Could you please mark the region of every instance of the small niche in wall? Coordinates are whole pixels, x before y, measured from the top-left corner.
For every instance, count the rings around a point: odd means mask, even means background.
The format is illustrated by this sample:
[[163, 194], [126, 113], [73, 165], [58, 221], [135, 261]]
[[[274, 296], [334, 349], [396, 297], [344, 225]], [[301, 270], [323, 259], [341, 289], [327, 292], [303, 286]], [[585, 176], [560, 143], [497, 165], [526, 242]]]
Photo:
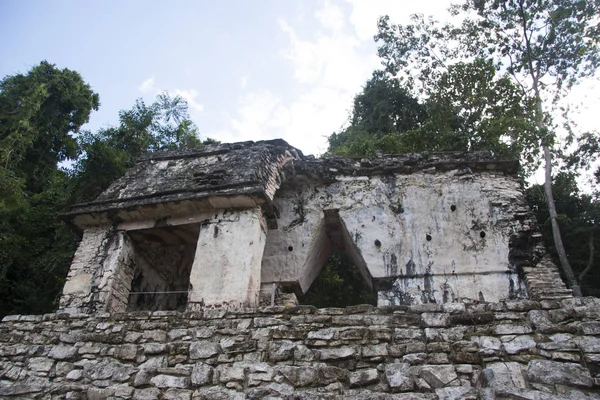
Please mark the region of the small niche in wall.
[[173, 310], [184, 311], [187, 304], [190, 274], [195, 254], [199, 231], [199, 224], [181, 225], [130, 231], [128, 233], [133, 242], [134, 252], [133, 278], [129, 296], [128, 311], [149, 310]]

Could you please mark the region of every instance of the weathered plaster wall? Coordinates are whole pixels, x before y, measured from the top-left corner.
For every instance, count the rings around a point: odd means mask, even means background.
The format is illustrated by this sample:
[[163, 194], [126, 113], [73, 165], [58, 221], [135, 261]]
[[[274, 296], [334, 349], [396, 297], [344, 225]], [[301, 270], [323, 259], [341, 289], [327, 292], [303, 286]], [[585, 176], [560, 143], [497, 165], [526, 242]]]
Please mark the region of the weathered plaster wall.
[[308, 306], [291, 308], [273, 307], [254, 310], [232, 309], [207, 309], [185, 313], [159, 311], [98, 315], [47, 314], [43, 316], [8, 316], [0, 325], [0, 396], [4, 398], [39, 399], [325, 399], [600, 399], [600, 299], [586, 298], [537, 302], [525, 300], [500, 303], [434, 304], [375, 308], [370, 306], [357, 306], [344, 309], [316, 309]]
[[[274, 293], [287, 294], [288, 300], [307, 291], [331, 253], [340, 249], [349, 254], [368, 285], [379, 293], [378, 305], [468, 302], [522, 298], [541, 299], [569, 298], [570, 293], [557, 277], [556, 268], [545, 254], [532, 214], [527, 208], [517, 175], [517, 160], [500, 160], [487, 153], [432, 153], [381, 156], [373, 159], [325, 158], [305, 157], [282, 140], [214, 145], [199, 150], [168, 152], [145, 157], [93, 202], [77, 205], [64, 217], [87, 233], [65, 287], [61, 311], [123, 311], [131, 281], [130, 276], [135, 275], [135, 291], [179, 291], [187, 284], [183, 278], [175, 283], [165, 271], [184, 278], [190, 266], [169, 260], [154, 266], [153, 256], [145, 257], [129, 245], [129, 237], [140, 244], [139, 235], [175, 236], [178, 231], [196, 251], [190, 274], [188, 311], [198, 306], [240, 305], [255, 306], [259, 303], [259, 292], [268, 297]], [[183, 296], [164, 295], [175, 301], [141, 301], [146, 308], [183, 308]], [[200, 233], [184, 232], [183, 225], [200, 227]], [[137, 282], [144, 268], [148, 279]], [[183, 243], [164, 243], [160, 246], [176, 246]]]
[[190, 292], [188, 304], [188, 310], [193, 310], [196, 305], [201, 306], [205, 305], [216, 306], [234, 305], [257, 306], [259, 302], [261, 261], [264, 248], [266, 227], [262, 215], [261, 209], [257, 208], [245, 210], [226, 210], [216, 213], [215, 217], [202, 223], [197, 245], [196, 254], [190, 276]]
[[456, 170], [447, 172], [400, 174], [394, 173], [370, 176], [339, 176], [336, 182], [318, 184], [293, 182], [285, 185], [278, 191], [274, 201], [280, 215], [277, 230], [269, 230], [262, 268], [262, 282], [267, 285], [273, 282], [281, 282], [307, 290], [322, 265], [323, 254], [329, 250], [323, 237], [324, 210], [339, 210], [339, 216], [353, 244], [345, 251], [356, 249], [374, 280], [377, 287], [392, 286], [390, 290], [380, 292], [380, 305], [454, 302], [464, 299], [494, 301], [527, 296], [516, 266], [510, 262], [509, 240], [514, 234], [529, 233], [531, 221], [517, 216], [528, 214], [518, 179], [499, 173], [477, 172], [459, 176]]

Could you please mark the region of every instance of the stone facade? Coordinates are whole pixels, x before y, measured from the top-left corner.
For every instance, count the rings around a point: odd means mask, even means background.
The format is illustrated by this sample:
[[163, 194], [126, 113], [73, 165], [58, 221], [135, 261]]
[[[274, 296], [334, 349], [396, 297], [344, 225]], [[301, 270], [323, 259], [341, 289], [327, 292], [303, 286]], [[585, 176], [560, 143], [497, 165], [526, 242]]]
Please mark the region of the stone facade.
[[143, 159], [93, 202], [77, 205], [64, 217], [84, 231], [84, 238], [75, 257], [60, 304], [61, 311], [76, 313], [119, 312], [142, 310], [195, 310], [206, 306], [252, 307], [282, 299], [289, 303], [307, 291], [334, 250], [348, 253], [367, 286], [378, 292], [378, 306], [530, 299], [536, 300], [569, 298], [569, 293], [541, 245], [541, 237], [523, 196], [516, 160], [501, 160], [484, 153], [450, 153], [391, 155], [370, 159], [318, 158], [304, 156], [282, 140], [208, 146], [200, 150], [159, 153]]
[[206, 309], [196, 312], [157, 311], [107, 314], [103, 315], [51, 314], [40, 316], [8, 316], [0, 325], [0, 398], [32, 399], [406, 399], [600, 399], [600, 300], [592, 298], [537, 302], [529, 300], [471, 304], [458, 303], [379, 307], [366, 306], [318, 309], [309, 306], [250, 309]]
[[[72, 264], [57, 313], [40, 316], [6, 316], [0, 325], [0, 397], [32, 399], [483, 399], [600, 399], [600, 299], [573, 299], [543, 247], [532, 213], [526, 207], [514, 160], [498, 160], [487, 154], [440, 153], [383, 156], [373, 160], [307, 157], [281, 140], [208, 146], [199, 151], [168, 152], [143, 159], [94, 202], [74, 206], [65, 218], [84, 232]], [[378, 306], [359, 305], [343, 309], [297, 306], [296, 296], [306, 292], [332, 253], [341, 250], [348, 254], [368, 286], [378, 293]]]

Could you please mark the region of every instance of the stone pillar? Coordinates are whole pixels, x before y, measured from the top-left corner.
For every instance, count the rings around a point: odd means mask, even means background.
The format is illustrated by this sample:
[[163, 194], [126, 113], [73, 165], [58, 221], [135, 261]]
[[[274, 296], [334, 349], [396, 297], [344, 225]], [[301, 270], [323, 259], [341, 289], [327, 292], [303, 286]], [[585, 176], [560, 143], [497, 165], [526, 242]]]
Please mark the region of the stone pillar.
[[70, 268], [59, 304], [59, 312], [75, 313], [122, 312], [127, 310], [129, 290], [133, 276], [132, 259], [133, 250], [130, 240], [124, 232], [113, 230], [107, 226], [87, 228], [79, 245]]
[[107, 248], [106, 258], [104, 260], [101, 277], [97, 280], [98, 300], [96, 307], [98, 311], [114, 313], [127, 311], [129, 300], [129, 295], [134, 274], [135, 264], [133, 243], [125, 231], [115, 231]]
[[260, 207], [251, 209], [228, 211], [219, 214], [217, 218], [202, 224], [200, 231], [193, 265], [190, 276], [190, 291], [187, 310], [193, 310], [198, 306], [244, 306], [253, 307], [258, 306], [261, 271], [261, 264], [265, 243], [265, 228]]

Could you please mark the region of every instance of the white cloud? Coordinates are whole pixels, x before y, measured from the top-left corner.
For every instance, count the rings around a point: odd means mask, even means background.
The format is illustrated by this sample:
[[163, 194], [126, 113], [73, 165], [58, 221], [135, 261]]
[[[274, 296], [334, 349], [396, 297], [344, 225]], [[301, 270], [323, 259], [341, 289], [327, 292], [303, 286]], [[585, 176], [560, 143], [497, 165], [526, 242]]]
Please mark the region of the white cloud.
[[233, 138], [237, 140], [255, 140], [280, 137], [307, 153], [323, 153], [327, 146], [326, 137], [341, 127], [347, 119], [353, 98], [378, 64], [374, 49], [363, 46], [348, 23], [348, 17], [341, 7], [326, 0], [314, 14], [314, 18], [318, 23], [319, 28], [312, 37], [303, 37], [285, 18], [277, 21], [280, 28], [288, 37], [288, 46], [281, 51], [281, 56], [288, 61], [293, 68], [293, 76], [295, 83], [295, 97], [287, 101], [283, 101], [284, 94], [273, 89], [265, 88], [240, 95], [236, 114], [232, 119], [226, 132], [220, 131], [227, 138]]
[[198, 93], [196, 90], [192, 89], [184, 90], [178, 89], [174, 89], [172, 92], [174, 95], [179, 96], [186, 100], [188, 104], [192, 111], [202, 112], [205, 106], [197, 101]]
[[316, 11], [315, 17], [320, 23], [322, 27], [334, 32], [338, 32], [342, 30], [344, 23], [345, 17], [340, 7], [334, 5], [329, 1], [325, 1], [325, 2], [322, 8]]
[[[196, 112], [199, 113], [203, 111], [204, 105], [197, 100], [198, 96], [198, 92], [194, 89], [178, 89], [177, 88], [170, 90], [166, 90], [170, 93], [176, 96], [179, 96], [186, 100], [192, 112]], [[160, 93], [163, 89], [159, 89], [156, 85], [156, 81], [154, 76], [153, 76], [141, 82], [143, 83], [137, 88], [143, 94], [148, 95], [155, 96]]]
[[[451, 0], [432, 1], [424, 0], [415, 4], [394, 0], [324, 0], [312, 16], [318, 28], [308, 35], [303, 27], [281, 17], [276, 23], [289, 40], [287, 46], [281, 50], [280, 56], [289, 62], [293, 72], [293, 83], [291, 87], [272, 87], [266, 86], [250, 92], [242, 92], [238, 98], [236, 109], [231, 116], [227, 114], [221, 124], [225, 127], [205, 134], [225, 142], [282, 138], [306, 153], [322, 154], [327, 148], [326, 137], [340, 129], [347, 120], [353, 99], [374, 70], [380, 67], [373, 36], [377, 29], [377, 17], [388, 13], [394, 22], [407, 22], [410, 14], [423, 10], [430, 12], [445, 11]], [[246, 77], [241, 78], [241, 90], [247, 89]]]
[[148, 94], [153, 94], [153, 95], [159, 92], [155, 85], [155, 77], [153, 76], [142, 82], [138, 89], [141, 93]]

